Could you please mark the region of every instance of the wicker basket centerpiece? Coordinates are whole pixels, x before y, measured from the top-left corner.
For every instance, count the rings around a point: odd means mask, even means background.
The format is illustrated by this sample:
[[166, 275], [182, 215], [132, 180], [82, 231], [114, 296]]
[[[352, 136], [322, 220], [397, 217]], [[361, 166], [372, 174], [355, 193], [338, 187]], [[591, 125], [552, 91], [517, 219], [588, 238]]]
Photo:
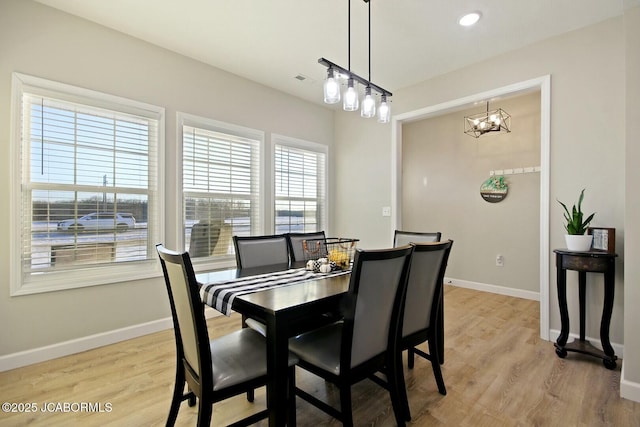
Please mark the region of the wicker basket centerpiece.
[[306, 265], [306, 269], [326, 273], [335, 270], [347, 270], [351, 268], [358, 240], [349, 238], [326, 238], [324, 239], [309, 239], [302, 242]]

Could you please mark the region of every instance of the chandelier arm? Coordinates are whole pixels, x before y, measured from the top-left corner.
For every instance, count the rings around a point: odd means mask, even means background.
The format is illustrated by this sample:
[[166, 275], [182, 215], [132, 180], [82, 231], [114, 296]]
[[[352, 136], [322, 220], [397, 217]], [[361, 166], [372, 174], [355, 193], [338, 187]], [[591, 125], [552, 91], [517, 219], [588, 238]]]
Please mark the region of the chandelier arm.
[[349, 70], [342, 67], [324, 58], [320, 58], [317, 62], [327, 67], [331, 67], [335, 70], [337, 70], [341, 73], [346, 75], [352, 78], [360, 83], [365, 86], [369, 85], [372, 89], [381, 94], [389, 97], [393, 96], [391, 92], [358, 75]]

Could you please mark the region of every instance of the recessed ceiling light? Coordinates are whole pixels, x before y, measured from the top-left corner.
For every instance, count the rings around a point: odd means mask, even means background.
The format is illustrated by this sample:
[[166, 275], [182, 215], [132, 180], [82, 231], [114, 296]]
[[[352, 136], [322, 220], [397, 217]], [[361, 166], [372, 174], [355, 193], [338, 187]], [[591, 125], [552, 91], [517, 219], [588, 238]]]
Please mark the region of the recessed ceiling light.
[[458, 20], [459, 25], [464, 26], [471, 26], [478, 22], [481, 16], [481, 13], [476, 11], [477, 12], [472, 12], [464, 15]]

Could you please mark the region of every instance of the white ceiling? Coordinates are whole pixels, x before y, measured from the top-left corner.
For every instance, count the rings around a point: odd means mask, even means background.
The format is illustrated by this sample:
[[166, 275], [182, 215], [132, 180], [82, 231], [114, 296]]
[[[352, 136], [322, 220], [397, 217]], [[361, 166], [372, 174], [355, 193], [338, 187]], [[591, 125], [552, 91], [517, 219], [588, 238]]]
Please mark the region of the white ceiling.
[[[348, 0], [36, 0], [41, 3], [87, 19], [238, 75], [313, 102], [322, 102], [322, 82], [326, 75], [326, 68], [317, 63], [318, 58], [324, 57], [344, 67], [348, 68]], [[371, 81], [391, 92], [505, 52], [622, 14], [623, 0], [371, 0]], [[368, 78], [367, 14], [368, 5], [362, 0], [351, 0], [351, 71]], [[465, 12], [480, 10], [483, 18], [473, 28], [463, 28], [456, 22]], [[306, 76], [304, 81], [296, 80], [297, 75]]]

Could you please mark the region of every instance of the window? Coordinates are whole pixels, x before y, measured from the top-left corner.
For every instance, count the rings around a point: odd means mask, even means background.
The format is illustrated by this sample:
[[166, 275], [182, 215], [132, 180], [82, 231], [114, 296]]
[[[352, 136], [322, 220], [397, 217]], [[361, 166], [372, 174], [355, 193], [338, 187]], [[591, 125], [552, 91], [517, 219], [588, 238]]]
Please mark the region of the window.
[[326, 226], [326, 165], [327, 147], [317, 144], [277, 135], [273, 136], [274, 145], [275, 209], [275, 232], [279, 234], [290, 232], [311, 232], [324, 230]]
[[234, 259], [231, 235], [245, 235], [258, 234], [262, 232], [260, 169], [261, 146], [265, 140], [262, 132], [180, 113], [177, 123], [182, 123], [182, 159], [184, 243], [192, 258], [207, 258], [211, 260]]
[[12, 284], [17, 283], [14, 294], [37, 292], [148, 277], [158, 273], [154, 244], [161, 240], [160, 210], [161, 202], [158, 179], [162, 129], [164, 125], [164, 109], [75, 87], [14, 73], [14, 134], [12, 147], [14, 158], [14, 178], [20, 185], [11, 185], [14, 197], [12, 240], [19, 256], [12, 265]]

